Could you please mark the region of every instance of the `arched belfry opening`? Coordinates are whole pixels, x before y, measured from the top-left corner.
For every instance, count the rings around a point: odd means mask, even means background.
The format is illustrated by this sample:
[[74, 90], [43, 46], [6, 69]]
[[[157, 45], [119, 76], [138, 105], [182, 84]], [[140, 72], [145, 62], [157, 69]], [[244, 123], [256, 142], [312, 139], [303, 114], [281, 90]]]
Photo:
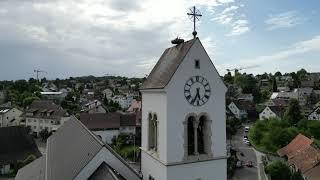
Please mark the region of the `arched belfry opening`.
[[184, 122], [184, 130], [185, 128], [184, 137], [184, 145], [185, 153], [184, 159], [187, 160], [198, 160], [203, 158], [203, 159], [212, 157], [211, 146], [212, 145], [211, 138], [211, 121], [206, 113], [199, 113], [201, 114], [197, 115], [194, 113], [190, 114], [189, 114]]

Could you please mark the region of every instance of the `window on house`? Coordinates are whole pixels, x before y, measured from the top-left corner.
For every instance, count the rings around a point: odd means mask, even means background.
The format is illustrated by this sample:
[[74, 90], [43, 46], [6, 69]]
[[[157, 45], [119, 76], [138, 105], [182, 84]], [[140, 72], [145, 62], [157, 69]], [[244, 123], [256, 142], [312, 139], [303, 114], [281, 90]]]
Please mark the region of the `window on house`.
[[200, 69], [200, 60], [196, 59], [195, 62], [195, 67], [196, 69]]
[[150, 175], [149, 176], [149, 180], [155, 180], [155, 178]]
[[188, 118], [187, 123], [187, 134], [188, 140], [187, 138], [188, 144], [188, 155], [194, 155], [195, 151], [194, 135], [194, 129], [193, 125], [195, 120], [195, 117], [192, 116]]
[[151, 150], [157, 151], [158, 145], [158, 124], [157, 115], [155, 114], [152, 115], [150, 112], [148, 116], [149, 130], [149, 144], [148, 149]]

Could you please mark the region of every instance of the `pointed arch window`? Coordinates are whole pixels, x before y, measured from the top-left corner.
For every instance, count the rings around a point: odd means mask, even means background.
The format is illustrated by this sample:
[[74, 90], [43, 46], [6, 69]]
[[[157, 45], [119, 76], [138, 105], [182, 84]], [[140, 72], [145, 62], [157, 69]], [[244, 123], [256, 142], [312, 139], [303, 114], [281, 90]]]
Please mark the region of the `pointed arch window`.
[[149, 133], [148, 140], [149, 144], [148, 145], [148, 149], [151, 150], [157, 151], [158, 149], [158, 118], [156, 114], [157, 113], [149, 113], [148, 116], [148, 121], [149, 127], [148, 125]]

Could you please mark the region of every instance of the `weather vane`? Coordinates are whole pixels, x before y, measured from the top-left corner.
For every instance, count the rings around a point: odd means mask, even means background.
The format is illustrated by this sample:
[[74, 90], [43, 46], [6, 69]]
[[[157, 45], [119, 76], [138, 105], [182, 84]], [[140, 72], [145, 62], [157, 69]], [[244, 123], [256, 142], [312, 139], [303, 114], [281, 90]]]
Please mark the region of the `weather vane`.
[[199, 10], [195, 8], [197, 7], [194, 6], [188, 10], [190, 10], [190, 13], [187, 13], [187, 14], [192, 21], [193, 21], [194, 25], [194, 30], [192, 34], [193, 34], [193, 35], [195, 39], [197, 34], [196, 29], [196, 21], [199, 21], [201, 16], [202, 16]]

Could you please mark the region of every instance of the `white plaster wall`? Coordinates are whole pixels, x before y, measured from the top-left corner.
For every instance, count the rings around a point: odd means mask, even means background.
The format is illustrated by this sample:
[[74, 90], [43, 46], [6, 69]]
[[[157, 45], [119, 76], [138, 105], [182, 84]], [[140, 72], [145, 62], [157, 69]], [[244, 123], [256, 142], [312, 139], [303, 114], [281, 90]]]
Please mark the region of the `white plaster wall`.
[[259, 118], [260, 120], [267, 119], [268, 119], [272, 117], [277, 117], [277, 116], [274, 112], [273, 113], [269, 107], [267, 107], [259, 114]]
[[194, 163], [186, 164], [175, 166], [169, 166], [167, 170], [167, 178], [165, 179], [172, 180], [196, 180], [200, 178], [202, 180], [226, 180], [227, 178], [227, 160], [225, 159], [219, 159], [221, 160], [209, 161], [199, 162], [195, 164]]
[[[2, 125], [4, 127], [11, 126], [15, 126], [19, 125], [21, 120], [20, 116], [23, 112], [15, 108], [12, 108], [11, 110], [2, 115], [0, 115], [2, 120], [1, 126]], [[9, 122], [12, 120], [14, 119], [16, 120], [11, 123]]]
[[120, 128], [120, 133], [127, 134], [136, 134], [135, 127], [136, 126], [123, 126], [121, 127]]
[[142, 101], [143, 99], [142, 106], [142, 148], [144, 151], [148, 151], [147, 145], [148, 145], [148, 112], [157, 113], [158, 123], [158, 151], [159, 159], [163, 161], [165, 161], [166, 157], [167, 145], [167, 120], [166, 122], [167, 116], [167, 103], [166, 94], [163, 92], [143, 92], [142, 95]]
[[[226, 142], [225, 101], [225, 93], [227, 89], [224, 84], [208, 56], [202, 47], [199, 41], [196, 41], [185, 58], [186, 59], [182, 62], [169, 83], [166, 88], [167, 95], [167, 126], [166, 124], [167, 134], [166, 140], [167, 148], [167, 152], [165, 162], [180, 162], [183, 160], [184, 152], [184, 129], [183, 122], [188, 114], [192, 112], [199, 114], [203, 112], [208, 113], [212, 122], [211, 126], [212, 136], [212, 145], [211, 149], [214, 157], [226, 156]], [[205, 77], [209, 82], [211, 89], [211, 95], [207, 103], [199, 107], [191, 105], [188, 103], [184, 96], [184, 86], [186, 81], [191, 77], [197, 75]], [[200, 69], [196, 69], [194, 63], [195, 58], [200, 60]]]
[[112, 143], [112, 139], [115, 135], [117, 137], [119, 134], [119, 130], [105, 130], [101, 131], [91, 131], [96, 135], [102, 136], [101, 137], [103, 142], [106, 143], [110, 144]]
[[[145, 180], [149, 180], [149, 177], [150, 175], [156, 179], [154, 180], [166, 180], [167, 172], [166, 166], [160, 163], [152, 157], [147, 153], [143, 151], [141, 151], [141, 162], [142, 166], [141, 167], [141, 171], [143, 175], [143, 179]], [[177, 180], [180, 179], [179, 177]]]
[[140, 180], [140, 178], [126, 166], [116, 157], [106, 148], [104, 146], [94, 157], [79, 173], [74, 179], [75, 180], [87, 180], [101, 164], [101, 163], [106, 162], [109, 166], [113, 168], [122, 175], [125, 179], [132, 180]]
[[[48, 131], [56, 130], [65, 122], [71, 118], [69, 117], [62, 117], [60, 121], [60, 124], [52, 124], [51, 121], [55, 121], [50, 119], [37, 118], [33, 118], [27, 117], [26, 120], [26, 126], [30, 126], [30, 128], [32, 132], [36, 132], [38, 133], [46, 127], [48, 128]], [[42, 128], [42, 129], [40, 128], [41, 126]]]

